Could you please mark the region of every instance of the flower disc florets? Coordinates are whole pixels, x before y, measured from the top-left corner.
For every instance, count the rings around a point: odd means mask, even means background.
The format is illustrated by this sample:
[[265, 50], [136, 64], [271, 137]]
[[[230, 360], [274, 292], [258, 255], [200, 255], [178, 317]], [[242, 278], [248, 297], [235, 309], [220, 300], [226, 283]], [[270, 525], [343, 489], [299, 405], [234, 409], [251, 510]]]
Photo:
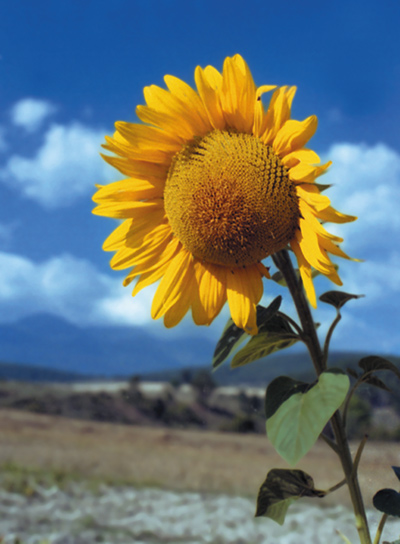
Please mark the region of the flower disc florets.
[[265, 145], [258, 139], [249, 134], [215, 130], [205, 136], [186, 145], [174, 158], [169, 171], [164, 192], [165, 210], [173, 231], [184, 247], [196, 257], [210, 263], [234, 267], [253, 265], [267, 256], [280, 250], [293, 238], [299, 223], [300, 212], [295, 186], [289, 179], [288, 170], [273, 151], [272, 147]]

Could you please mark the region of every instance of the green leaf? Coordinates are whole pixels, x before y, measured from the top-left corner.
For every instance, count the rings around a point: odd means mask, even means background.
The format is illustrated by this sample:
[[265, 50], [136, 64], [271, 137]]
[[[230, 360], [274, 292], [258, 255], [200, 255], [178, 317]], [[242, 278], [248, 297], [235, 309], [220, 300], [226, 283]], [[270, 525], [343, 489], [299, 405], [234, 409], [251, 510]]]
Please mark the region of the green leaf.
[[374, 371], [387, 370], [393, 372], [400, 379], [400, 371], [393, 363], [386, 359], [378, 356], [369, 356], [361, 359], [358, 364], [363, 369], [364, 373], [369, 373]]
[[292, 395], [300, 392], [303, 393], [310, 388], [310, 384], [290, 378], [286, 376], [281, 376], [272, 381], [267, 388], [266, 392], [265, 411], [266, 419], [271, 418], [281, 405]]
[[235, 325], [232, 319], [229, 319], [225, 327], [221, 337], [217, 344], [215, 351], [213, 356], [212, 365], [214, 369], [224, 362], [233, 350], [237, 348], [240, 344], [247, 336], [244, 330], [240, 328]]
[[271, 279], [280, 285], [286, 287], [287, 285], [286, 280], [285, 280], [281, 271], [276, 271], [271, 277]]
[[287, 321], [281, 316], [274, 315], [265, 323], [261, 326], [257, 335], [252, 337], [246, 345], [233, 358], [231, 364], [231, 368], [236, 368], [250, 363], [256, 360], [267, 356], [277, 351], [289, 347], [295, 343], [300, 339], [298, 335], [293, 330]]
[[393, 391], [381, 380], [375, 376], [371, 375], [364, 378], [363, 378], [362, 382], [373, 386], [386, 391], [391, 392]]
[[[217, 344], [213, 357], [212, 365], [214, 369], [224, 362], [229, 356], [249, 335], [242, 329], [235, 325], [232, 319], [229, 319], [227, 323], [220, 339]], [[282, 296], [277, 296], [267, 308], [260, 305], [257, 306], [257, 326], [260, 328], [278, 311], [282, 300]]]
[[313, 478], [301, 470], [285, 469], [273, 469], [268, 473], [264, 482], [260, 488], [257, 500], [256, 517], [264, 516], [272, 519], [282, 526], [284, 522], [288, 507], [296, 500], [302, 497], [322, 497], [326, 494], [324, 491], [315, 489]]
[[328, 189], [333, 186], [331, 184], [327, 184], [313, 183], [315, 184], [312, 184], [318, 188], [320, 192], [322, 192]]
[[358, 373], [353, 369], [349, 368], [346, 369], [348, 374], [352, 377], [356, 379], [360, 378], [359, 377]]
[[365, 295], [356, 295], [347, 293], [340, 291], [336, 291], [332, 290], [334, 291], [329, 291], [321, 295], [319, 298], [322, 302], [324, 302], [333, 306], [338, 310], [344, 306], [349, 300], [356, 299], [363, 297]]
[[267, 308], [257, 304], [257, 325], [259, 329], [262, 329], [265, 324], [277, 313], [280, 307], [282, 300], [282, 296], [278, 296], [273, 300]]
[[291, 465], [295, 465], [311, 448], [318, 438], [326, 424], [334, 413], [341, 405], [345, 399], [350, 384], [348, 376], [327, 371], [321, 374], [318, 381], [305, 392], [296, 392], [293, 388], [293, 394], [283, 402], [271, 417], [267, 419], [266, 428], [269, 439], [281, 457]]
[[376, 509], [386, 514], [393, 516], [400, 517], [400, 493], [392, 489], [382, 489], [375, 494], [373, 498], [373, 504]]
[[394, 466], [392, 466], [392, 468], [395, 473], [396, 477], [397, 477], [399, 481], [400, 479], [400, 467]]

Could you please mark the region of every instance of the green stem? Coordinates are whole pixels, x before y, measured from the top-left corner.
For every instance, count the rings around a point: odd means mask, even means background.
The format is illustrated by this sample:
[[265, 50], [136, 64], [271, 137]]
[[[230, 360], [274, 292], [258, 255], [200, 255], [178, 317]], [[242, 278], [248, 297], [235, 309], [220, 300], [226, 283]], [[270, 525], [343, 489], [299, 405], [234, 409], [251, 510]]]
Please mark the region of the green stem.
[[379, 544], [382, 533], [388, 516], [387, 514], [383, 514], [379, 524], [375, 538], [373, 544]]
[[[303, 329], [304, 339], [311, 357], [317, 376], [319, 376], [326, 368], [326, 360], [319, 341], [309, 305], [306, 299], [301, 282], [298, 278], [292, 264], [291, 258], [286, 250], [283, 250], [273, 256], [274, 263], [283, 274], [292, 297]], [[340, 411], [336, 411], [331, 418], [331, 423], [335, 438], [338, 452], [348, 487], [356, 520], [356, 524], [361, 544], [372, 544], [363, 500], [358, 480], [357, 472], [354, 468], [353, 462]]]

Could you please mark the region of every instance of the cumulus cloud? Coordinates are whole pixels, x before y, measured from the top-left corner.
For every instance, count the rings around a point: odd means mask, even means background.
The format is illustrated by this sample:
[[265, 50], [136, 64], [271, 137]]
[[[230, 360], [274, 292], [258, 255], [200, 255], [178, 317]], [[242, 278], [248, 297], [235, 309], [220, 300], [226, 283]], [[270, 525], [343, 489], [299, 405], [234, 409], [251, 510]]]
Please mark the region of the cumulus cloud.
[[42, 125], [45, 120], [56, 112], [56, 107], [51, 102], [44, 100], [32, 98], [24, 98], [17, 102], [11, 109], [11, 120], [14, 125], [18, 126], [31, 133], [37, 131]]
[[23, 196], [36, 201], [46, 208], [51, 209], [68, 206], [72, 204], [80, 197], [94, 192], [94, 184], [110, 181], [115, 174], [112, 170], [99, 156], [100, 146], [104, 139], [104, 131], [95, 130], [77, 122], [68, 125], [53, 124], [45, 134], [43, 144], [32, 158], [27, 158], [20, 155], [12, 155], [0, 173], [0, 179], [15, 189], [19, 190]]
[[144, 326], [151, 321], [150, 311], [151, 301], [154, 292], [152, 288], [144, 290], [133, 299], [130, 290], [122, 287], [120, 278], [111, 278], [101, 273], [87, 260], [79, 259], [67, 254], [61, 255], [40, 263], [36, 263], [22, 256], [10, 253], [0, 252], [0, 323], [15, 322], [27, 316], [44, 313], [60, 317], [78, 326], [98, 326], [102, 325], [121, 326]]
[[386, 247], [389, 252], [394, 247], [398, 246], [397, 241], [400, 234], [400, 215], [398, 211], [398, 203], [400, 199], [400, 155], [394, 150], [383, 144], [372, 146], [360, 144], [340, 143], [332, 146], [326, 155], [333, 163], [328, 174], [323, 178], [322, 182], [334, 184], [327, 193], [331, 199], [333, 205], [341, 211], [358, 216], [358, 220], [353, 224], [334, 227], [335, 232], [349, 240], [352, 247], [367, 249], [369, 259], [375, 251], [382, 252]]

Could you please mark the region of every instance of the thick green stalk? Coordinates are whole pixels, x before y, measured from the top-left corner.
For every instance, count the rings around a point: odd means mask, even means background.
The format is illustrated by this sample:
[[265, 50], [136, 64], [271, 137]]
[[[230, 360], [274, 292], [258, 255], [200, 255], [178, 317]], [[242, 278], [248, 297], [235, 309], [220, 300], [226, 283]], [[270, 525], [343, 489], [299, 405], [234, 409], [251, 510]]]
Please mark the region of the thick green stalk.
[[[304, 339], [310, 354], [317, 376], [319, 376], [326, 368], [326, 363], [317, 334], [314, 322], [311, 313], [310, 308], [305, 296], [301, 282], [298, 278], [292, 264], [291, 258], [286, 250], [283, 250], [273, 256], [274, 263], [283, 274], [292, 297], [303, 329]], [[336, 442], [337, 452], [342, 465], [353, 506], [357, 528], [361, 544], [372, 544], [363, 500], [358, 480], [357, 470], [354, 470], [354, 466], [345, 430], [340, 412], [336, 411], [331, 419], [331, 423]]]

